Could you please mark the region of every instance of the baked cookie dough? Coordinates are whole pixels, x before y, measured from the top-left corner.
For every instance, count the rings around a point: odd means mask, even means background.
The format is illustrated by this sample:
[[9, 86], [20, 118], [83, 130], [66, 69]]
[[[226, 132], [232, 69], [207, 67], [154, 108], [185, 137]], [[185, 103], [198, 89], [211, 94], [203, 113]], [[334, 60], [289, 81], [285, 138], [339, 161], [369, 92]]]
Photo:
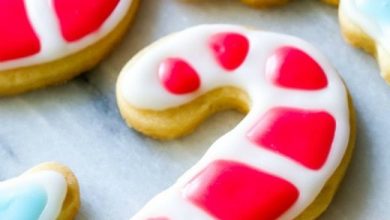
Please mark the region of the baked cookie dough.
[[1, 29], [0, 42], [0, 96], [19, 93], [55, 84], [59, 84], [72, 78], [81, 73], [90, 69], [100, 61], [122, 37], [134, 16], [139, 0], [85, 0], [81, 1], [75, 0], [40, 0], [36, 1], [26, 0], [1, 0], [0, 5], [0, 25]]
[[[285, 4], [291, 0], [242, 0], [240, 1], [251, 6], [258, 7], [266, 7], [277, 6]], [[338, 5], [339, 1], [340, 0], [322, 0], [323, 2], [334, 5]]]
[[269, 219], [313, 219], [319, 216], [328, 206], [344, 174], [353, 150], [355, 130], [353, 108], [346, 88], [339, 76], [324, 56], [308, 43], [295, 37], [273, 33], [253, 30], [233, 25], [200, 25], [169, 36], [150, 45], [129, 61], [120, 73], [117, 83], [117, 99], [120, 111], [128, 125], [148, 136], [160, 139], [172, 139], [190, 133], [210, 114], [232, 108], [248, 114], [237, 126], [217, 140], [200, 160], [170, 187], [152, 199], [133, 219], [219, 219], [224, 220], [239, 219], [246, 220]]
[[27, 219], [46, 220], [69, 220], [73, 219], [77, 213], [80, 206], [79, 189], [78, 183], [76, 178], [70, 169], [60, 164], [51, 162], [42, 164], [35, 167], [20, 176], [0, 183], [0, 219], [9, 220], [23, 220]]
[[369, 0], [341, 0], [339, 11], [339, 17], [342, 31], [346, 41], [357, 47], [363, 48], [366, 51], [373, 55], [377, 58], [382, 76], [389, 85], [390, 83], [390, 0], [377, 0], [373, 1]]

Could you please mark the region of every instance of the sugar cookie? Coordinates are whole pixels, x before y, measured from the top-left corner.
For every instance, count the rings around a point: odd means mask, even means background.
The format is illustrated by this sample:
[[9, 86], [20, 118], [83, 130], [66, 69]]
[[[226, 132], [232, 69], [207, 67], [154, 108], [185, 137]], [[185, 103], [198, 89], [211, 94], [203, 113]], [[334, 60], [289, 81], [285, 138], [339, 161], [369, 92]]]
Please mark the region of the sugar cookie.
[[40, 220], [69, 220], [74, 218], [80, 206], [79, 191], [78, 181], [70, 169], [64, 166], [56, 163], [44, 163], [33, 168], [20, 176], [0, 183], [0, 219], [15, 220], [25, 220], [29, 219]]
[[[241, 0], [242, 2], [251, 6], [258, 7], [266, 7], [277, 6], [285, 4], [291, 0]], [[323, 2], [334, 5], [338, 5], [339, 1], [340, 0], [322, 0]]]
[[139, 53], [121, 71], [117, 83], [117, 98], [120, 111], [128, 125], [149, 136], [162, 139], [170, 139], [190, 133], [209, 115], [228, 108], [232, 108], [249, 113], [236, 127], [216, 141], [198, 163], [180, 177], [174, 185], [151, 200], [133, 219], [219, 219], [223, 220], [238, 219], [312, 219], [320, 215], [329, 204], [341, 180], [351, 156], [354, 142], [354, 122], [353, 111], [346, 88], [336, 72], [322, 55], [309, 44], [295, 37], [247, 29], [243, 27], [231, 25], [201, 25], [183, 31], [156, 42]]
[[90, 69], [100, 61], [123, 35], [134, 15], [138, 4], [138, 0], [86, 0], [82, 1], [72, 0], [0, 0], [0, 25], [1, 29], [0, 42], [0, 95], [14, 94], [46, 86], [60, 83], [70, 79], [79, 74]]
[[366, 51], [374, 55], [377, 59], [381, 70], [381, 74], [388, 84], [390, 84], [390, 0], [377, 0], [373, 1], [365, 0], [342, 0], [340, 6], [339, 13], [339, 17], [343, 34], [346, 40], [353, 45], [362, 48]]
[[324, 2], [330, 4], [338, 6], [336, 5], [338, 5], [340, 0], [321, 0]]

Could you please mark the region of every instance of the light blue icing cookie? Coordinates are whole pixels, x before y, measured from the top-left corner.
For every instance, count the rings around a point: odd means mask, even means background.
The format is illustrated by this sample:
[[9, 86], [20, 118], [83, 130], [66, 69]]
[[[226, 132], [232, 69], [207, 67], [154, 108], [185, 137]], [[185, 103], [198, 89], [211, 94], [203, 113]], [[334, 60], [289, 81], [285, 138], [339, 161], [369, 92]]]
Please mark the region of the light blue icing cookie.
[[378, 23], [390, 25], [390, 0], [357, 0], [357, 5], [359, 9], [360, 10], [365, 14], [371, 18], [375, 19]]
[[0, 189], [0, 220], [38, 220], [44, 209], [47, 203], [47, 194], [44, 187], [40, 185], [36, 184], [25, 186], [18, 186], [12, 189]]

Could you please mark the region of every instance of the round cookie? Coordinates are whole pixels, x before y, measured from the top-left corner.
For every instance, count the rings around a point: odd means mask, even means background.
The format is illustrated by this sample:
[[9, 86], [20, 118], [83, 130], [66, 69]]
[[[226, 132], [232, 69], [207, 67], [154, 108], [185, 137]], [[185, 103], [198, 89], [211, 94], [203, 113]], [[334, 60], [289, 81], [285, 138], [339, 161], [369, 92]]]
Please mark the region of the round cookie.
[[[291, 0], [242, 0], [240, 1], [251, 6], [258, 7], [266, 7], [277, 6], [285, 4]], [[339, 1], [340, 0], [322, 0], [323, 2], [334, 5], [338, 5]]]
[[362, 0], [341, 0], [339, 11], [339, 18], [343, 34], [346, 41], [357, 47], [359, 47], [372, 54], [377, 58], [381, 71], [382, 76], [389, 85], [390, 83], [390, 8], [390, 0], [378, 0], [374, 1]]
[[61, 83], [74, 77], [81, 73], [90, 69], [98, 63], [122, 37], [134, 16], [139, 0], [89, 0], [80, 2], [76, 0], [53, 0], [47, 1], [41, 0], [37, 1], [25, 0], [0, 0], [0, 25], [2, 33], [0, 37], [0, 96], [19, 93], [55, 84]]
[[49, 220], [57, 219], [58, 220], [68, 220], [73, 219], [77, 213], [80, 206], [79, 189], [78, 183], [76, 178], [70, 169], [60, 164], [51, 162], [38, 165], [20, 176], [0, 183], [0, 219], [26, 219]]
[[186, 219], [189, 215], [194, 219], [241, 219], [245, 220], [266, 219], [313, 219], [321, 214], [328, 206], [345, 172], [352, 153], [355, 134], [353, 108], [344, 84], [327, 60], [311, 45], [295, 37], [253, 30], [233, 25], [200, 25], [169, 36], [146, 48], [128, 62], [121, 72], [117, 82], [117, 99], [120, 111], [128, 125], [149, 136], [160, 139], [171, 139], [190, 133], [209, 115], [219, 111], [232, 108], [248, 114], [235, 128], [221, 137], [213, 144], [202, 158], [170, 187], [151, 200], [133, 219]]

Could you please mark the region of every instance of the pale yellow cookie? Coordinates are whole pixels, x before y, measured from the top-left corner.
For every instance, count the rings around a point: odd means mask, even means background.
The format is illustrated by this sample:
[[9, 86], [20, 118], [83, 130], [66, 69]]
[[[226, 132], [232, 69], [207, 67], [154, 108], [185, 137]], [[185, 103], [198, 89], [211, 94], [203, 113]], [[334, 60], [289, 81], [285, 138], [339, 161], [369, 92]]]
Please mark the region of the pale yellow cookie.
[[[285, 4], [291, 0], [240, 0], [244, 3], [254, 7], [268, 7], [277, 6]], [[334, 5], [338, 5], [339, 0], [322, 0], [323, 2]]]
[[[127, 124], [146, 135], [154, 138], [164, 140], [177, 138], [191, 133], [206, 119], [212, 114], [229, 109], [234, 109], [240, 112], [244, 113], [248, 112], [249, 101], [247, 95], [239, 89], [226, 87], [212, 91], [188, 104], [172, 109], [161, 111], [153, 111], [134, 108], [125, 101], [121, 94], [117, 92], [117, 102], [121, 113]], [[350, 99], [350, 119], [351, 133], [349, 139], [347, 150], [340, 164], [337, 169], [327, 182], [319, 194], [311, 204], [298, 216], [293, 219], [300, 220], [304, 220], [315, 219], [325, 212], [332, 200], [344, 176], [352, 157], [356, 138], [356, 123], [355, 112]]]
[[[79, 209], [80, 205], [79, 185], [75, 176], [69, 168], [63, 165], [53, 162], [47, 162], [39, 165], [29, 170], [20, 176], [0, 183], [0, 193], [5, 193], [2, 198], [5, 196], [8, 206], [0, 209], [0, 217], [7, 219], [25, 219], [24, 215], [33, 219], [34, 215], [37, 219], [44, 220], [52, 219], [63, 220], [69, 220], [74, 219]], [[1, 204], [1, 196], [0, 199]]]
[[[12, 47], [10, 47], [10, 52], [2, 54], [0, 51], [0, 96], [20, 93], [47, 86], [62, 83], [92, 68], [98, 63], [107, 55], [123, 36], [134, 16], [139, 4], [139, 0], [127, 0], [121, 1], [115, 6], [110, 2], [116, 2], [109, 0], [94, 8], [106, 13], [104, 8], [106, 4], [112, 7], [112, 11], [97, 29], [92, 31], [85, 27], [76, 28], [82, 25], [72, 23], [68, 24], [70, 33], [58, 33], [58, 26], [51, 21], [47, 21], [47, 16], [52, 16], [53, 9], [49, 7], [49, 0], [41, 4], [27, 4], [26, 9], [29, 13], [26, 19], [31, 24], [33, 31], [37, 32], [36, 43], [40, 44], [40, 50], [36, 51], [31, 55], [26, 55], [22, 57], [13, 57]], [[69, 1], [70, 3], [75, 2], [74, 10], [78, 10], [79, 6], [83, 10], [89, 10], [82, 4], [78, 5], [77, 1]], [[89, 31], [81, 37], [77, 31], [83, 31], [83, 28]], [[0, 41], [0, 50], [8, 45]], [[67, 13], [73, 13], [73, 11], [64, 11], [64, 17], [69, 16]], [[96, 25], [92, 19], [90, 26]], [[32, 48], [31, 42], [25, 43]], [[47, 10], [41, 11], [42, 5]], [[15, 48], [15, 50], [22, 50], [19, 48]], [[4, 7], [3, 10], [10, 10]], [[68, 39], [60, 34], [67, 36]], [[93, 15], [84, 15], [89, 16], [93, 17]], [[98, 18], [101, 16], [94, 16]]]
[[333, 5], [337, 6], [338, 5], [340, 0], [322, 0], [323, 2]]
[[264, 7], [279, 6], [287, 3], [290, 0], [242, 0], [240, 1], [251, 6], [256, 7]]
[[355, 117], [352, 103], [343, 82], [328, 61], [310, 45], [294, 37], [255, 30], [233, 25], [200, 25], [169, 36], [147, 47], [130, 60], [122, 70], [118, 78], [116, 90], [117, 101], [121, 114], [129, 126], [146, 135], [159, 139], [173, 139], [191, 133], [211, 114], [228, 109], [234, 109], [247, 114], [237, 126], [219, 138], [199, 161], [166, 190], [157, 195], [131, 219], [181, 219], [188, 215], [196, 219], [315, 219], [328, 207], [344, 175], [352, 155], [355, 139]]
[[342, 0], [339, 9], [339, 20], [341, 25], [341, 29], [344, 37], [347, 42], [357, 47], [359, 47], [371, 54], [378, 60], [381, 74], [387, 83], [390, 84], [390, 29], [388, 28], [390, 24], [390, 1], [388, 0], [370, 1]]

